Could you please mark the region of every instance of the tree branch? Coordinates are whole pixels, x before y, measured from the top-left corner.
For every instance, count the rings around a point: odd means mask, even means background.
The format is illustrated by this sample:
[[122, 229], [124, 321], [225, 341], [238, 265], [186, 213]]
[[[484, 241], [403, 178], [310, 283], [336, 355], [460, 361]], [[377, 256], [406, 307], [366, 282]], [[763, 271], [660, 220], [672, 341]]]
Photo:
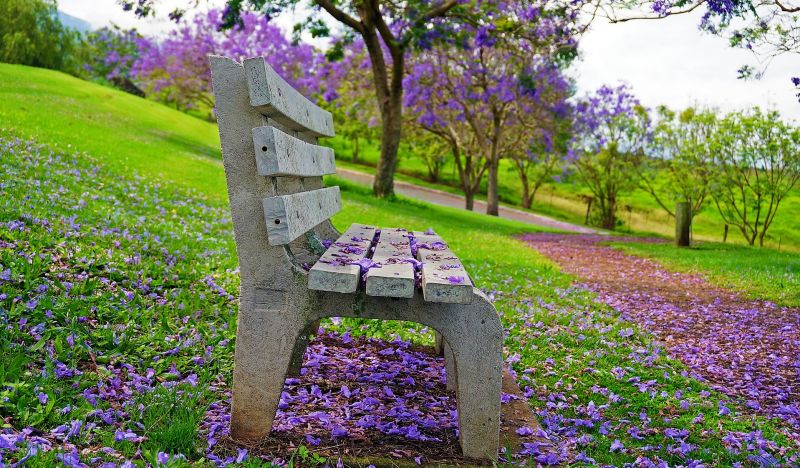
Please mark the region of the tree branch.
[[419, 21], [427, 21], [437, 17], [444, 16], [447, 12], [459, 4], [456, 0], [448, 0], [435, 7], [434, 7], [421, 17]]
[[778, 0], [774, 0], [775, 5], [783, 11], [783, 12], [792, 13], [800, 12], [800, 7], [788, 7], [784, 5]]
[[[609, 18], [609, 23], [621, 23], [634, 20], [652, 20], [663, 19], [672, 16], [680, 15], [689, 13], [693, 11], [706, 2], [706, 0], [700, 0], [699, 2], [686, 9], [672, 12], [668, 12], [667, 14], [659, 16], [637, 16], [621, 18]], [[775, 0], [776, 2], [779, 0]]]
[[315, 0], [316, 3], [337, 20], [357, 31], [363, 33], [364, 27], [362, 23], [350, 15], [349, 15], [334, 5], [331, 0]]

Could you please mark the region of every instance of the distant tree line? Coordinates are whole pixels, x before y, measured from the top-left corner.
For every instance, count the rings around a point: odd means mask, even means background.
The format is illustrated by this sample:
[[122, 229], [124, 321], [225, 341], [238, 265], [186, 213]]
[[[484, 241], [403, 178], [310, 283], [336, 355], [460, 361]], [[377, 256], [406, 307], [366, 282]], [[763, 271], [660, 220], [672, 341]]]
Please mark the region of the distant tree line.
[[[551, 12], [538, 3], [521, 2], [502, 5], [502, 11], [493, 11], [498, 21], [468, 21], [438, 37], [416, 38], [424, 43], [405, 51], [402, 84], [402, 147], [423, 161], [431, 181], [438, 181], [445, 166], [454, 168], [457, 187], [464, 193], [466, 208], [473, 209], [475, 197], [486, 187], [487, 213], [498, 214], [501, 161], [517, 175], [521, 189], [520, 205], [531, 208], [542, 186], [566, 180], [576, 181], [591, 194], [590, 221], [609, 230], [618, 227], [621, 196], [642, 188], [671, 217], [677, 202], [689, 202], [693, 216], [708, 206], [716, 207], [726, 224], [738, 229], [750, 244], [762, 243], [783, 201], [800, 178], [800, 134], [798, 128], [783, 121], [776, 112], [757, 109], [723, 114], [711, 109], [645, 109], [627, 86], [604, 86], [586, 96], [575, 96], [575, 85], [564, 71], [576, 56], [578, 26], [572, 10]], [[54, 0], [9, 0], [0, 4], [0, 60], [61, 70], [82, 77], [98, 80], [213, 119], [208, 53], [237, 57], [266, 56], [271, 65], [296, 88], [333, 112], [339, 134], [349, 141], [356, 161], [364, 141], [384, 142], [386, 112], [375, 93], [373, 49], [356, 35], [335, 36], [326, 51], [286, 35], [263, 14], [241, 10], [231, 25], [228, 11], [216, 9], [179, 18], [174, 30], [161, 38], [144, 37], [134, 30], [105, 28], [82, 35], [60, 25]], [[503, 24], [504, 15], [516, 20]]]

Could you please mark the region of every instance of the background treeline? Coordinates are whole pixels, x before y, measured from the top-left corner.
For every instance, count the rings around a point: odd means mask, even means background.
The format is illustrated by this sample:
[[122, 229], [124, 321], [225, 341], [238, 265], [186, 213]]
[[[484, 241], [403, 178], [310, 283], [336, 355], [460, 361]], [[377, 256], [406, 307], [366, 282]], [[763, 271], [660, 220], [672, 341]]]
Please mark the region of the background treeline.
[[[800, 214], [800, 198], [795, 187], [800, 176], [800, 129], [771, 110], [749, 109], [726, 113], [704, 108], [681, 110], [643, 108], [628, 86], [604, 86], [589, 95], [577, 96], [567, 70], [577, 54], [574, 41], [543, 35], [535, 28], [524, 34], [505, 34], [479, 24], [460, 31], [459, 45], [437, 44], [407, 51], [403, 90], [403, 129], [397, 171], [464, 195], [467, 209], [472, 209], [476, 198], [486, 199], [489, 214], [496, 214], [500, 201], [609, 229], [634, 228], [639, 231], [669, 232], [676, 202], [689, 202], [697, 219], [694, 230], [704, 237], [721, 237], [729, 228], [750, 245], [779, 244], [800, 245], [800, 237], [790, 225]], [[285, 34], [262, 14], [243, 12], [239, 25], [222, 31], [223, 11], [215, 10], [185, 16], [165, 38], [146, 38], [134, 30], [109, 28], [83, 33], [64, 27], [58, 19], [56, 2], [49, 0], [7, 0], [0, 5], [0, 61], [44, 67], [111, 84], [132, 93], [146, 96], [205, 119], [214, 119], [206, 55], [265, 56], [284, 78], [334, 113], [339, 135], [331, 141], [344, 166], [372, 170], [378, 164], [382, 127], [372, 79], [373, 68], [363, 42], [351, 37], [333, 38], [329, 49], [319, 50]], [[539, 23], [556, 20], [539, 17]], [[777, 214], [786, 212], [785, 222]]]

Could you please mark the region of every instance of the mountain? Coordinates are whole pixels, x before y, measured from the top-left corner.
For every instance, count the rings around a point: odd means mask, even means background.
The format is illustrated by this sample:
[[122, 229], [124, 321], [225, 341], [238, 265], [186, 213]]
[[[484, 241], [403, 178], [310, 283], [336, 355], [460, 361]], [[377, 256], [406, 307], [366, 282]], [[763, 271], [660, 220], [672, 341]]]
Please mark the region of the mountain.
[[60, 22], [65, 26], [83, 33], [90, 31], [93, 29], [91, 25], [88, 21], [76, 17], [59, 10], [58, 15]]

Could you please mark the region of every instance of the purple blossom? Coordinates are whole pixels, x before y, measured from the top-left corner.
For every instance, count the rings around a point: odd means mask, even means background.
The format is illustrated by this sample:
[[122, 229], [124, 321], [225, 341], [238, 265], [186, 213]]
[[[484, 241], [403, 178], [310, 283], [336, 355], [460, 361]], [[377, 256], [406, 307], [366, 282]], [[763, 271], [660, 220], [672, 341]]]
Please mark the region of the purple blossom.
[[465, 278], [462, 276], [448, 276], [447, 279], [451, 284], [461, 284], [464, 282]]

